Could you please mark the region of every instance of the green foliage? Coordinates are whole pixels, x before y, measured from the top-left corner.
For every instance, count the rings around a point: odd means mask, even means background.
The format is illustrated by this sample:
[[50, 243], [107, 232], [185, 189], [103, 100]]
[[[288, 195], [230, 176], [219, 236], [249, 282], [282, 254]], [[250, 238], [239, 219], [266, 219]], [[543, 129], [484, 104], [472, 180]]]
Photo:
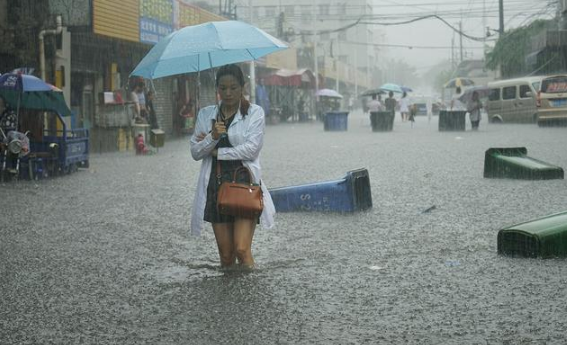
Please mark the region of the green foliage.
[[546, 29], [550, 21], [548, 20], [536, 20], [529, 25], [513, 29], [505, 32], [503, 36], [498, 40], [493, 50], [486, 54], [486, 66], [488, 69], [495, 70], [501, 66], [501, 73], [503, 77], [511, 77], [526, 74], [526, 70], [525, 57], [531, 45], [531, 39]]
[[453, 78], [455, 72], [452, 66], [451, 61], [446, 60], [432, 67], [428, 72], [424, 74], [423, 79], [423, 84], [426, 85], [436, 92], [441, 93], [444, 85], [448, 81]]

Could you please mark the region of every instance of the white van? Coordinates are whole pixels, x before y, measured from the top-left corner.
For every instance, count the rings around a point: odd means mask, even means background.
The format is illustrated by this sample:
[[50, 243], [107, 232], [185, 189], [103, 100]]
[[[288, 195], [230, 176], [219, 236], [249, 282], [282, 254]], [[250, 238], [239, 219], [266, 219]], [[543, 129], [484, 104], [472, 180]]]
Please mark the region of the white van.
[[564, 127], [567, 123], [567, 75], [555, 75], [547, 77], [542, 80], [540, 89], [537, 95], [538, 113], [538, 125], [543, 126], [560, 124]]
[[538, 118], [538, 111], [536, 101], [536, 96], [540, 86], [543, 76], [529, 77], [501, 80], [487, 83], [490, 91], [486, 106], [489, 122], [494, 123], [536, 123]]

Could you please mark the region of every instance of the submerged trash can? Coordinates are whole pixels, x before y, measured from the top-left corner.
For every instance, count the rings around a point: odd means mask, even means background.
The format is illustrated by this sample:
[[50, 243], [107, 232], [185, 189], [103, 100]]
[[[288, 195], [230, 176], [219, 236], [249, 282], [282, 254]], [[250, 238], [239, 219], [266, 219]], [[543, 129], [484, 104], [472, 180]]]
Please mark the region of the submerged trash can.
[[324, 131], [347, 131], [348, 123], [348, 112], [332, 111], [334, 112], [328, 112], [325, 114], [324, 125]]
[[274, 188], [270, 189], [270, 194], [275, 206], [277, 212], [315, 211], [328, 212], [351, 212], [360, 211], [372, 208], [372, 199], [370, 187], [368, 171], [365, 169], [359, 169], [347, 172], [346, 177], [340, 180], [286, 187]]
[[395, 114], [394, 111], [380, 111], [376, 112], [370, 112], [371, 127], [373, 132], [377, 132], [392, 131], [393, 127], [394, 119]]
[[439, 114], [439, 121], [438, 123], [439, 131], [465, 131], [466, 115], [466, 111], [458, 111], [442, 110]]
[[567, 212], [562, 212], [512, 226], [499, 230], [497, 238], [497, 248], [498, 254], [510, 256], [536, 258], [563, 257], [567, 257]]
[[490, 148], [485, 152], [484, 173], [484, 178], [506, 178], [532, 180], [564, 179], [564, 170], [560, 167], [553, 165], [544, 162], [527, 156], [527, 149], [524, 147], [515, 147], [511, 148]]

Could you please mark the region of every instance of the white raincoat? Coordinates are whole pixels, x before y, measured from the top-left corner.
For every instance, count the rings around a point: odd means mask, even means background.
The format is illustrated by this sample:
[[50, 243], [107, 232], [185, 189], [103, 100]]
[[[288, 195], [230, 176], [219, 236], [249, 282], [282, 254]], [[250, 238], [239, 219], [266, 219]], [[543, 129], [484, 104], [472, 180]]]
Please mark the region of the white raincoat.
[[[227, 131], [229, 140], [233, 147], [218, 148], [217, 159], [222, 160], [241, 160], [243, 165], [249, 168], [255, 184], [261, 182], [261, 168], [259, 160], [260, 153], [263, 143], [263, 138], [265, 123], [265, 117], [263, 109], [259, 105], [251, 104], [247, 115], [243, 118], [239, 109]], [[211, 154], [219, 140], [212, 139], [212, 120], [216, 119], [218, 108], [217, 104], [200, 110], [194, 132], [190, 140], [192, 157], [196, 160], [202, 160], [191, 216], [191, 233], [199, 236], [204, 226], [204, 213], [206, 202], [207, 190], [212, 167], [212, 158]], [[261, 185], [263, 193], [264, 209], [260, 218], [260, 223], [263, 228], [272, 228], [274, 224], [275, 207], [266, 186], [262, 180]], [[197, 142], [197, 134], [208, 133], [203, 141]]]

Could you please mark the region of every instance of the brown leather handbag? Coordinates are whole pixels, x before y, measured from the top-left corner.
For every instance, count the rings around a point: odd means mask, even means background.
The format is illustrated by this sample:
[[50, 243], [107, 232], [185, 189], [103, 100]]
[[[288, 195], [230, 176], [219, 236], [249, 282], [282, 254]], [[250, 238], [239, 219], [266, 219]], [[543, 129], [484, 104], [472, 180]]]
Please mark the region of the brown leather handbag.
[[[220, 184], [218, 194], [217, 199], [217, 206], [219, 213], [242, 218], [258, 218], [261, 214], [263, 210], [263, 194], [260, 185], [256, 185], [252, 183], [252, 176], [250, 170], [246, 167], [242, 166], [237, 168], [234, 172], [232, 182], [225, 181]], [[236, 182], [238, 172], [242, 169], [248, 171], [249, 184]], [[221, 172], [220, 171], [220, 164], [217, 160], [217, 178], [220, 183]]]

